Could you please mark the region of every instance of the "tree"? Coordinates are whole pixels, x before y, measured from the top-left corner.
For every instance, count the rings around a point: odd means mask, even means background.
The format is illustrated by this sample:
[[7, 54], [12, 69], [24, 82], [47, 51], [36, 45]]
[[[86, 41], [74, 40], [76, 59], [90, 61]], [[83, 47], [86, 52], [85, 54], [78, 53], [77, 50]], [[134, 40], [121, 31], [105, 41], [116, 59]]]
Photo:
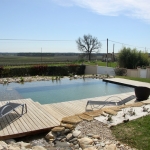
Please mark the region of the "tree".
[[88, 57], [89, 62], [91, 59], [91, 53], [94, 52], [99, 52], [100, 48], [101, 48], [101, 44], [96, 37], [92, 37], [92, 35], [88, 34], [90, 35], [84, 35], [83, 38], [81, 38], [79, 37], [76, 41], [78, 48], [79, 51], [84, 52]]
[[121, 49], [118, 55], [118, 61], [119, 67], [121, 67], [129, 69], [134, 69], [138, 67], [136, 66], [148, 66], [149, 64], [148, 57], [148, 53], [144, 52], [146, 53], [137, 50], [135, 49], [127, 48], [125, 47]]

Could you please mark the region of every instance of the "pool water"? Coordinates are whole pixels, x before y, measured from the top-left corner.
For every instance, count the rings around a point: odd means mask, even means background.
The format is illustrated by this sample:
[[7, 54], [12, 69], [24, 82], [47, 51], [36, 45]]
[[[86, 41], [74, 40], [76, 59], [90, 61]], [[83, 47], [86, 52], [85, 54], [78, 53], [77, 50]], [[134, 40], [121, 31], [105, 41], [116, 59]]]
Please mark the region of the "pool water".
[[5, 100], [10, 100], [30, 98], [35, 101], [37, 101], [43, 104], [53, 103], [67, 101], [76, 100], [88, 98], [98, 97], [108, 95], [123, 93], [129, 92], [133, 92], [135, 90], [131, 87], [129, 87], [121, 85], [105, 82], [100, 79], [90, 79], [92, 78], [84, 79], [78, 79], [70, 80], [67, 78], [63, 78], [63, 79], [56, 81], [51, 81], [53, 80], [47, 81], [26, 82], [24, 84], [14, 83], [10, 83], [7, 85], [0, 85], [0, 101]]

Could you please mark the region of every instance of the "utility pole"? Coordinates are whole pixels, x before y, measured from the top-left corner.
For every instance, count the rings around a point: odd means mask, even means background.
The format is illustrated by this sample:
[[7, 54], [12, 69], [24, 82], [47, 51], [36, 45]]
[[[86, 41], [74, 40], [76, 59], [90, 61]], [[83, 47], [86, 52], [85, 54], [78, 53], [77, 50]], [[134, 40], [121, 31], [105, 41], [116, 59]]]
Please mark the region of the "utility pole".
[[108, 37], [107, 40], [107, 54], [106, 65], [108, 68]]
[[115, 59], [114, 56], [114, 50], [115, 44], [113, 44], [113, 63]]

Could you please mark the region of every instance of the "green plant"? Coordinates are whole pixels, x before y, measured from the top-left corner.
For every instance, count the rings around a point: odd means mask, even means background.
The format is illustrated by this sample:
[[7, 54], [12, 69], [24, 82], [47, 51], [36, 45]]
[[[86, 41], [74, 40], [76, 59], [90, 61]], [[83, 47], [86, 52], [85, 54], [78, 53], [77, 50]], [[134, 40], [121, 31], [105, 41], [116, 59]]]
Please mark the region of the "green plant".
[[134, 109], [132, 108], [130, 108], [130, 110], [128, 112], [130, 116], [134, 116], [136, 114]]
[[149, 65], [149, 61], [148, 60], [149, 56], [148, 53], [139, 51], [137, 49], [133, 49], [124, 47], [124, 48], [121, 49], [118, 55], [118, 61], [119, 67], [131, 69], [134, 69], [138, 67], [136, 66], [147, 66]]
[[150, 108], [146, 108], [144, 105], [142, 108], [143, 108], [143, 112], [150, 112], [148, 111], [149, 109]]
[[69, 77], [73, 77], [73, 73], [71, 73], [70, 72]]
[[111, 122], [112, 120], [112, 115], [109, 114], [107, 117], [107, 121]]
[[118, 67], [114, 69], [115, 74], [118, 76], [126, 76], [127, 72], [127, 69], [125, 68], [120, 68]]
[[20, 77], [20, 82], [23, 83], [24, 82], [24, 78], [22, 77]]
[[112, 132], [115, 136], [117, 140], [130, 146], [139, 150], [149, 150], [150, 146], [150, 124], [149, 126], [150, 119], [150, 115], [149, 115], [142, 117], [138, 119], [130, 121], [129, 122], [120, 124], [111, 128]]

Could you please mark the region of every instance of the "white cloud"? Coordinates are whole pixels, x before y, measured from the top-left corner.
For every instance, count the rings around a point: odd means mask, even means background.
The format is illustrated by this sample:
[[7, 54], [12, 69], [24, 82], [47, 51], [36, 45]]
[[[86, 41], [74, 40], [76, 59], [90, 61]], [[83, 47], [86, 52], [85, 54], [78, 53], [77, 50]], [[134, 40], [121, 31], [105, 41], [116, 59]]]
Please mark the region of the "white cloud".
[[54, 1], [61, 5], [67, 6], [71, 6], [75, 5], [77, 6], [86, 8], [92, 10], [92, 11], [102, 15], [115, 16], [121, 15], [121, 14], [140, 19], [150, 22], [150, 1], [148, 0], [52, 0]]

